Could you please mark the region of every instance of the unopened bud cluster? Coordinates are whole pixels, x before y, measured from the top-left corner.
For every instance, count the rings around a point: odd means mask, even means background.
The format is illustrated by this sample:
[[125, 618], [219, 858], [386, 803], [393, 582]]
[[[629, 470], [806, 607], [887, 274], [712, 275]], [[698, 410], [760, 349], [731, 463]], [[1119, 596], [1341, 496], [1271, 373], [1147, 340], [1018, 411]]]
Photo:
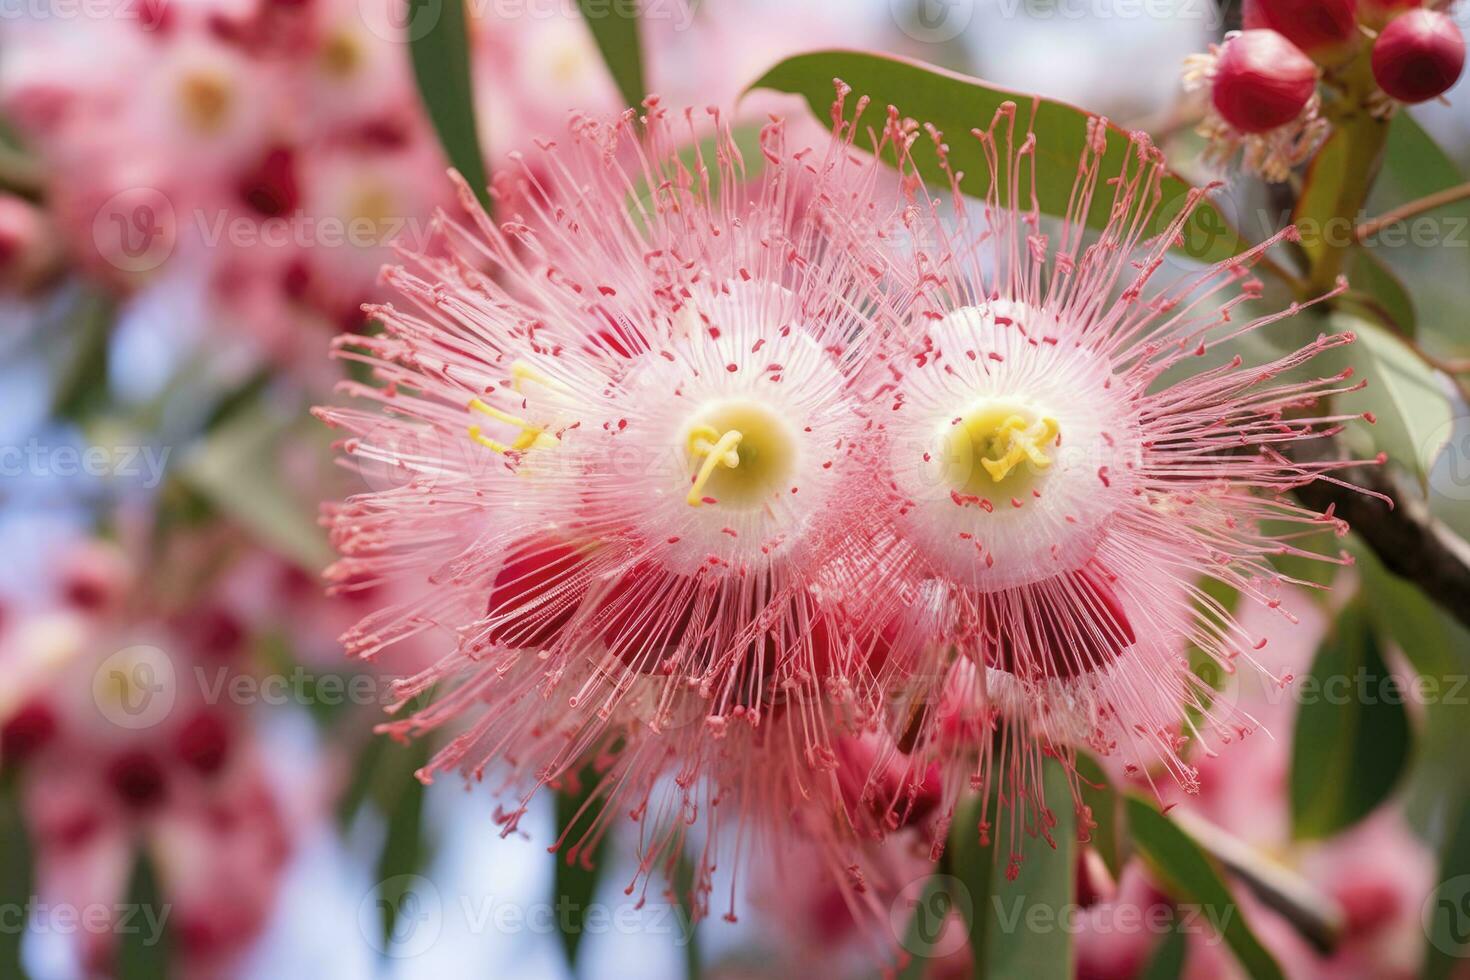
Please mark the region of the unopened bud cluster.
[[[1199, 131], [1211, 141], [1207, 159], [1223, 165], [1241, 154], [1242, 169], [1271, 181], [1284, 180], [1293, 167], [1312, 157], [1331, 129], [1321, 107], [1325, 88], [1336, 96], [1364, 100], [1370, 110], [1383, 115], [1400, 103], [1420, 103], [1443, 96], [1462, 75], [1466, 43], [1459, 28], [1444, 11], [1420, 6], [1421, 0], [1247, 0], [1243, 14], [1244, 31], [1233, 32], [1207, 53], [1191, 56], [1186, 63], [1185, 86], [1209, 96]], [[1372, 79], [1365, 92], [1349, 83], [1357, 69]]]

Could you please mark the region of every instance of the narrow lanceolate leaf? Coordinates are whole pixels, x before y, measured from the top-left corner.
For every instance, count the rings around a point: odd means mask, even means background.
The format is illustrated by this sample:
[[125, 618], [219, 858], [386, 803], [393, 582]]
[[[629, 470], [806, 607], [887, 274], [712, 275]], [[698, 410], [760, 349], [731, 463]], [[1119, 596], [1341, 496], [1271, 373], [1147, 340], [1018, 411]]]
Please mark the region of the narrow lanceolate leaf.
[[[951, 893], [946, 897], [968, 926], [972, 954], [978, 977], [987, 963], [990, 899], [995, 873], [997, 848], [996, 835], [992, 830], [982, 843], [979, 827], [984, 796], [973, 793], [955, 812], [944, 857], [952, 876], [942, 879]], [[905, 947], [917, 955], [926, 950], [921, 944], [925, 938], [932, 942], [941, 935], [935, 923], [942, 921], [941, 917], [929, 914], [926, 922], [921, 920], [922, 914], [937, 907], [931, 899], [929, 903], [915, 908], [915, 920], [910, 929], [910, 939], [914, 944]], [[995, 799], [991, 793], [988, 815], [994, 821]]]
[[410, 10], [406, 32], [413, 69], [420, 95], [449, 161], [467, 180], [485, 207], [489, 209], [488, 178], [477, 131], [464, 0], [409, 0]]
[[576, 847], [582, 834], [593, 825], [601, 809], [602, 801], [593, 798], [600, 777], [589, 768], [582, 773], [575, 786], [563, 789], [556, 796], [556, 828], [565, 835], [566, 842], [556, 856], [553, 903], [563, 927], [561, 935], [569, 969], [575, 974], [577, 952], [586, 927], [586, 915], [595, 897], [605, 867], [608, 838], [604, 835], [597, 838], [594, 846], [587, 850]]
[[1024, 855], [1012, 880], [1006, 879], [1008, 861], [994, 861], [989, 910], [976, 909], [977, 920], [983, 914], [990, 916], [986, 953], [987, 977], [1025, 977], [1037, 980], [1071, 980], [1075, 973], [1074, 935], [1070, 925], [1070, 910], [1075, 906], [1077, 830], [1069, 783], [1060, 765], [1048, 759], [1044, 773], [1045, 797], [1056, 821], [1050, 832], [1054, 847], [1043, 839], [1025, 838]]
[[[387, 821], [387, 831], [375, 870], [380, 884], [407, 880], [427, 866], [431, 856], [431, 847], [424, 825], [425, 786], [417, 779], [410, 776], [390, 786], [379, 786], [376, 804]], [[378, 902], [383, 949], [388, 949], [397, 933], [398, 915], [407, 908], [401, 900]], [[388, 751], [397, 754], [401, 763], [411, 773], [427, 763], [430, 753], [428, 742], [420, 738], [406, 746], [392, 745]]]
[[1256, 980], [1284, 980], [1284, 975], [1270, 952], [1261, 944], [1227, 886], [1218, 866], [1191, 838], [1150, 802], [1136, 796], [1126, 798], [1126, 808], [1134, 845], [1152, 871], [1156, 879], [1177, 905], [1201, 919], [1223, 938], [1248, 976]]
[[1372, 252], [1360, 248], [1354, 254], [1349, 266], [1350, 292], [1343, 298], [1345, 302], [1381, 323], [1394, 334], [1407, 338], [1414, 338], [1418, 325], [1418, 314], [1410, 291], [1394, 270], [1385, 264]]
[[[986, 128], [999, 107], [1006, 102], [1017, 103], [1019, 128], [1030, 124], [1036, 136], [1035, 186], [1040, 209], [1050, 215], [1066, 215], [1079, 160], [1086, 145], [1089, 113], [1068, 104], [1007, 90], [926, 64], [890, 56], [842, 50], [827, 50], [794, 56], [780, 62], [750, 86], [801, 95], [819, 119], [828, 120], [834, 99], [833, 81], [838, 78], [872, 101], [858, 122], [858, 132], [881, 131], [890, 104], [903, 115], [934, 126], [944, 133], [952, 169], [963, 173], [960, 188], [968, 195], [982, 197], [990, 187], [992, 176], [980, 142], [972, 136], [972, 130]], [[1183, 253], [1204, 261], [1219, 261], [1237, 254], [1247, 246], [1218, 209], [1206, 201], [1198, 207], [1184, 229]], [[1150, 231], [1161, 233], [1185, 205], [1191, 187], [1180, 178], [1168, 177], [1161, 185], [1162, 200]], [[946, 184], [936, 149], [926, 137], [914, 142], [915, 161], [926, 180]], [[1119, 174], [1128, 155], [1128, 136], [1114, 127], [1100, 172], [1109, 177]], [[1092, 207], [1087, 218], [1092, 227], [1103, 227], [1109, 216], [1108, 206]], [[1001, 174], [1001, 201], [1006, 201], [1006, 175]], [[1021, 186], [1030, 186], [1027, 174]]]
[[[1055, 824], [1048, 830], [1053, 841], [1022, 835], [1020, 863], [1013, 863], [1002, 835], [992, 826], [989, 843], [980, 844], [977, 828], [981, 798], [977, 797], [956, 811], [947, 851], [950, 872], [949, 887], [963, 891], [953, 904], [967, 920], [977, 977], [1020, 977], [1067, 980], [1074, 974], [1074, 955], [1068, 915], [1075, 902], [1077, 826], [1066, 776], [1057, 763], [1048, 760], [1044, 773], [1045, 798], [1051, 805]], [[997, 819], [994, 799], [987, 814], [992, 823]]]
[[1188, 947], [1186, 931], [1182, 928], [1175, 928], [1170, 930], [1156, 946], [1143, 970], [1139, 975], [1140, 980], [1178, 980], [1183, 974]]
[[210, 432], [185, 458], [178, 474], [191, 490], [305, 568], [322, 568], [334, 557], [324, 533], [314, 520], [311, 503], [294, 494], [281, 480], [275, 460], [293, 419], [258, 402], [237, 412]]
[[26, 975], [22, 969], [21, 950], [33, 886], [32, 850], [20, 804], [18, 787], [9, 773], [0, 772], [0, 909], [5, 911], [7, 918], [0, 930], [0, 977], [14, 977], [22, 980]]
[[[898, 980], [923, 980], [930, 972], [931, 960], [930, 955], [934, 943], [943, 937], [943, 923], [955, 909], [955, 896], [952, 886], [956, 880], [945, 874], [933, 874], [926, 880], [916, 900], [906, 929], [901, 940], [902, 947], [909, 958], [898, 975]], [[961, 908], [961, 915], [968, 915], [973, 909]]]
[[167, 930], [170, 908], [167, 904], [155, 865], [146, 850], [140, 850], [134, 864], [123, 914], [117, 921], [118, 941], [116, 976], [119, 980], [162, 980], [173, 975], [170, 968], [170, 945]]
[[1405, 693], [1389, 673], [1361, 600], [1349, 606], [1340, 616], [1333, 632], [1320, 649], [1308, 676], [1297, 683], [1301, 702], [1294, 731], [1290, 791], [1293, 832], [1299, 838], [1329, 837], [1358, 822], [1388, 797], [1404, 773], [1410, 752], [1411, 736], [1404, 703]]
[[[1408, 820], [1415, 825], [1432, 825], [1443, 818], [1444, 801], [1463, 795], [1470, 799], [1470, 777], [1463, 760], [1464, 733], [1470, 730], [1470, 699], [1464, 697], [1470, 675], [1470, 631], [1456, 622], [1414, 585], [1388, 571], [1370, 549], [1355, 537], [1348, 540], [1364, 595], [1373, 597], [1367, 608], [1381, 641], [1394, 644], [1417, 672], [1410, 695], [1423, 706], [1422, 722], [1415, 728], [1415, 758], [1404, 794]], [[1470, 852], [1464, 870], [1470, 874]]]
[[79, 289], [70, 299], [63, 329], [49, 336], [62, 338], [53, 348], [65, 352], [57, 371], [52, 408], [53, 415], [75, 421], [84, 420], [107, 401], [111, 330], [116, 314], [115, 302], [89, 289]]
[[595, 42], [625, 103], [633, 108], [639, 106], [646, 95], [639, 21], [639, 3], [608, 3], [603, 0], [578, 0], [578, 4]]
[[1466, 178], [1460, 167], [1416, 120], [1410, 111], [1400, 111], [1393, 116], [1385, 149], [1382, 175], [1377, 190], [1392, 195], [1396, 203], [1419, 198], [1462, 182]]
[[1367, 381], [1367, 387], [1355, 394], [1344, 404], [1353, 410], [1371, 412], [1375, 421], [1367, 430], [1376, 448], [1423, 481], [1452, 435], [1454, 414], [1450, 398], [1434, 371], [1401, 338], [1371, 322], [1342, 314], [1333, 317], [1334, 329], [1353, 332], [1357, 338], [1356, 344], [1332, 352], [1334, 361], [1353, 364], [1356, 377]]

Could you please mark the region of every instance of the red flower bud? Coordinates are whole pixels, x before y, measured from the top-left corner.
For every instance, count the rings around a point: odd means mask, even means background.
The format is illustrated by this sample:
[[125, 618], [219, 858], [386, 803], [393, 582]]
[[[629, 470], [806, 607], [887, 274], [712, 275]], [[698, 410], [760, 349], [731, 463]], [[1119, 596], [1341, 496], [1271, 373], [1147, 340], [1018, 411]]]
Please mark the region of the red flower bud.
[[295, 153], [289, 146], [271, 146], [253, 167], [238, 180], [238, 191], [241, 199], [262, 217], [279, 217], [287, 215], [301, 206], [301, 193], [295, 167]]
[[1211, 91], [1212, 102], [1222, 118], [1240, 133], [1259, 133], [1269, 131], [1292, 121], [1303, 111], [1315, 91], [1317, 68], [1307, 56], [1281, 34], [1270, 30], [1248, 30], [1227, 40], [1220, 49]]
[[14, 195], [0, 193], [0, 287], [24, 293], [44, 286], [53, 280], [60, 271], [63, 257], [60, 240], [47, 215], [38, 207]]
[[1406, 103], [1419, 103], [1435, 98], [1452, 87], [1463, 70], [1466, 54], [1465, 40], [1457, 25], [1443, 12], [1419, 9], [1410, 11], [1391, 21], [1378, 36], [1372, 51], [1372, 71], [1379, 85], [1389, 96]]
[[227, 723], [219, 713], [205, 710], [189, 718], [178, 732], [176, 744], [179, 759], [190, 768], [204, 776], [213, 776], [220, 771], [228, 760], [231, 748], [232, 733]]
[[58, 724], [55, 714], [49, 705], [39, 700], [33, 700], [26, 703], [0, 726], [0, 765], [18, 765], [32, 757], [55, 736]]
[[1307, 54], [1319, 60], [1334, 60], [1356, 45], [1358, 39], [1356, 9], [1356, 0], [1246, 0], [1243, 12], [1243, 26], [1248, 29], [1271, 29], [1282, 35]]

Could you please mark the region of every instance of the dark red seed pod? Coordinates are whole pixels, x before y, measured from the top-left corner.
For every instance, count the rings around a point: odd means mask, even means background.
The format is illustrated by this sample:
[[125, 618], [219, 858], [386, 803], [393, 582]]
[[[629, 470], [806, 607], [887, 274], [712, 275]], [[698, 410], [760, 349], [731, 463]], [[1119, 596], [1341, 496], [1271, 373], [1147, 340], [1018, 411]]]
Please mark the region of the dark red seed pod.
[[1459, 78], [1464, 68], [1466, 49], [1464, 37], [1455, 22], [1443, 12], [1419, 9], [1409, 11], [1389, 22], [1377, 38], [1372, 51], [1372, 68], [1375, 79], [1386, 94], [1401, 102], [1413, 104], [1436, 98], [1450, 89]]
[[150, 751], [138, 749], [126, 751], [116, 756], [108, 763], [106, 774], [108, 782], [122, 803], [133, 810], [148, 810], [160, 804], [167, 798], [167, 777], [158, 759]]
[[219, 772], [228, 761], [232, 740], [232, 733], [228, 725], [218, 712], [206, 710], [193, 715], [180, 729], [177, 740], [177, 748], [180, 760], [187, 766], [203, 776], [212, 776]]
[[1284, 125], [1298, 117], [1314, 94], [1318, 68], [1296, 45], [1273, 30], [1248, 30], [1228, 39], [1220, 48], [1211, 90], [1212, 103], [1219, 114], [1232, 128], [1243, 133], [1263, 133]]

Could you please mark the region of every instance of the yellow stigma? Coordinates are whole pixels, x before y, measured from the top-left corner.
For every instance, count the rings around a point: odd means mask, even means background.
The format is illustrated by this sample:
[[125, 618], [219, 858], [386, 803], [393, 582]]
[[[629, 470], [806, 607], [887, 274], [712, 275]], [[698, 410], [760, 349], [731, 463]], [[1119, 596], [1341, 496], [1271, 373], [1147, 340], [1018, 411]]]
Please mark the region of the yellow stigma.
[[363, 61], [363, 48], [354, 35], [346, 31], [341, 31], [327, 38], [321, 50], [321, 63], [328, 74], [338, 78], [346, 78], [356, 71]]
[[476, 397], [468, 403], [468, 408], [510, 425], [518, 427], [521, 431], [509, 445], [485, 436], [479, 425], [469, 425], [468, 430], [469, 437], [480, 445], [502, 454], [511, 451], [523, 452], [532, 448], [548, 448], [557, 445], [555, 437], [547, 434], [543, 428], [487, 404]]
[[[468, 410], [475, 411], [520, 430], [514, 440], [508, 444], [487, 436], [479, 425], [469, 425], [467, 431], [471, 440], [497, 453], [524, 452], [533, 448], [551, 448], [558, 445], [560, 439], [546, 431], [544, 427], [490, 405], [478, 398], [472, 398], [467, 405]], [[566, 391], [565, 386], [523, 361], [517, 360], [511, 365], [512, 387], [520, 393], [525, 382], [534, 382], [555, 392]]]
[[796, 442], [787, 422], [769, 408], [755, 401], [733, 400], [705, 405], [684, 431], [683, 446], [694, 471], [685, 502], [696, 507], [713, 501], [728, 509], [750, 509], [768, 504], [774, 495], [791, 492], [788, 483], [796, 456]]
[[1010, 402], [986, 401], [975, 406], [948, 426], [943, 436], [945, 481], [961, 492], [983, 497], [1002, 492], [1016, 495], [1028, 488], [1032, 477], [1053, 464], [1045, 449], [1054, 443], [1060, 432], [1056, 419]]
[[193, 128], [202, 133], [211, 134], [218, 132], [224, 125], [233, 101], [233, 95], [227, 79], [217, 73], [206, 70], [202, 70], [186, 76], [180, 80], [178, 94], [181, 110], [186, 120]]
[[740, 457], [736, 448], [744, 436], [741, 432], [733, 429], [720, 434], [712, 426], [700, 425], [693, 428], [689, 435], [687, 449], [692, 456], [703, 459], [686, 499], [691, 506], [700, 506], [703, 502], [704, 488], [720, 464], [732, 469], [740, 465]]
[[1011, 414], [997, 427], [991, 445], [1005, 444], [1004, 454], [998, 459], [983, 457], [979, 461], [995, 482], [1003, 481], [1017, 465], [1028, 458], [1039, 470], [1051, 466], [1051, 459], [1042, 452], [1040, 447], [1054, 440], [1058, 432], [1057, 422], [1049, 417], [1044, 417], [1029, 425], [1022, 416]]
[[395, 199], [390, 189], [380, 184], [366, 184], [352, 197], [348, 211], [349, 218], [356, 224], [368, 224], [372, 227], [369, 234], [375, 242], [386, 239], [391, 229], [389, 223], [400, 209], [396, 207]]

